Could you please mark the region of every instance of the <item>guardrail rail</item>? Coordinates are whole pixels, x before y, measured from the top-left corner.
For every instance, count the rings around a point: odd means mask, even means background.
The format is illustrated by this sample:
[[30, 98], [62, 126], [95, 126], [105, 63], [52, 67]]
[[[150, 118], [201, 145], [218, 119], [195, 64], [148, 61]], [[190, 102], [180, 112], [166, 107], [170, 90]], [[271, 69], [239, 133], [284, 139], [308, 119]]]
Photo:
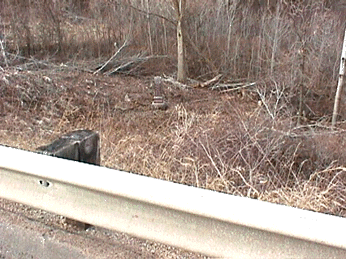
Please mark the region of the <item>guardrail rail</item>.
[[130, 173], [11, 148], [0, 146], [0, 197], [65, 216], [89, 224], [127, 233], [139, 237], [175, 246], [214, 257], [241, 258], [346, 258], [346, 219], [338, 217], [221, 193], [170, 182]]

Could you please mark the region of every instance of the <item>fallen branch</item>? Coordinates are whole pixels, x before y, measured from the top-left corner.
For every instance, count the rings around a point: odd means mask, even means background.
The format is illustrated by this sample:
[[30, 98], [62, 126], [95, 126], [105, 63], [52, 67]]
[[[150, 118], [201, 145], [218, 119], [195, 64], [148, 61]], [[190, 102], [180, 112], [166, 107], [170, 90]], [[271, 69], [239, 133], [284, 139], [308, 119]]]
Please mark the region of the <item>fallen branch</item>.
[[205, 88], [203, 87], [208, 87], [218, 81], [222, 76], [220, 73], [219, 75], [218, 75], [215, 77], [203, 83], [198, 84], [197, 86], [200, 87]]
[[169, 56], [163, 55], [152, 55], [150, 56], [142, 57], [138, 56], [129, 61], [124, 64], [122, 64], [115, 68], [105, 73], [106, 75], [110, 75], [121, 71], [128, 70], [136, 64], [140, 63], [145, 62], [151, 59], [161, 58], [165, 58]]
[[105, 73], [105, 74], [109, 76], [110, 75], [114, 73], [118, 72], [122, 70], [126, 70], [132, 66], [135, 62], [136, 61], [130, 61], [117, 67]]
[[40, 64], [38, 65], [44, 66], [51, 69], [66, 70], [73, 70], [90, 73], [94, 73], [94, 70], [92, 69], [81, 67], [69, 64], [70, 63], [64, 63], [56, 64], [52, 62], [46, 61], [42, 61], [32, 58], [27, 58], [18, 56], [18, 55], [13, 54], [11, 55], [16, 56], [22, 59], [32, 61], [32, 62], [23, 63], [22, 65], [17, 65], [16, 67], [17, 69], [20, 68], [23, 70], [24, 70], [23, 66], [35, 65]]
[[162, 78], [162, 81], [171, 83], [172, 84], [180, 88], [181, 89], [185, 90], [189, 88], [190, 88], [190, 86], [179, 82], [175, 79], [171, 77], [165, 76], [165, 78]]
[[35, 65], [36, 66], [41, 65], [39, 66], [44, 66], [50, 68], [60, 69], [62, 68], [64, 69], [75, 70], [90, 73], [94, 73], [94, 69], [91, 69], [80, 67], [75, 66], [63, 63], [59, 64], [56, 64], [52, 62], [50, 62], [46, 60], [42, 61], [43, 60], [38, 60], [32, 57], [28, 58], [20, 55], [18, 54], [14, 54], [9, 52], [5, 52], [7, 56], [13, 57], [15, 59], [19, 59], [24, 61], [28, 61], [28, 62], [16, 65], [15, 64], [15, 68], [18, 70], [26, 70], [31, 66]]
[[93, 73], [95, 75], [96, 74], [106, 67], [109, 62], [113, 60], [122, 50], [123, 49], [127, 46], [127, 41], [128, 43], [127, 39], [124, 43], [116, 52], [109, 60], [104, 63], [104, 65], [103, 65], [97, 70]]
[[253, 82], [249, 83], [243, 83], [225, 84], [219, 84], [213, 87], [212, 90], [225, 89], [227, 89], [221, 91], [222, 93], [234, 91], [249, 87], [256, 85], [256, 82]]

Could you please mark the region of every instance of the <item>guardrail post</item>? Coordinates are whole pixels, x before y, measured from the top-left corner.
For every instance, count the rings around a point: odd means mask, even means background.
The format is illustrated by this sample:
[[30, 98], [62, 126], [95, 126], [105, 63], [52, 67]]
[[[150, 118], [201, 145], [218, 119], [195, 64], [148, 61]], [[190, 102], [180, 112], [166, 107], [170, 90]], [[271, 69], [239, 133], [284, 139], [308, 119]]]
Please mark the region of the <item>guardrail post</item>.
[[[50, 144], [36, 148], [39, 152], [44, 154], [66, 159], [87, 163], [91, 164], [100, 165], [100, 156], [99, 133], [89, 130], [78, 130], [66, 134], [55, 140]], [[70, 224], [80, 229], [86, 229], [90, 227], [90, 225], [85, 223], [66, 218], [66, 223]], [[43, 181], [42, 184], [46, 184]]]

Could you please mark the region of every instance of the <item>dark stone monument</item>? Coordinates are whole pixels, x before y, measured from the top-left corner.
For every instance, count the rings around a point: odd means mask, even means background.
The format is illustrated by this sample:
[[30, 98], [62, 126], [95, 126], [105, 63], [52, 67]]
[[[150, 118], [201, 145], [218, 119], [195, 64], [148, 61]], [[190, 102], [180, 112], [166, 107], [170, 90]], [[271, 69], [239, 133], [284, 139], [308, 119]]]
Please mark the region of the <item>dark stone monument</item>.
[[[78, 130], [66, 134], [55, 140], [50, 144], [36, 148], [39, 152], [44, 154], [66, 159], [87, 163], [96, 165], [100, 165], [100, 153], [99, 134], [93, 131], [89, 130]], [[66, 223], [67, 223], [76, 227], [79, 229], [83, 229], [85, 230], [91, 226], [86, 223], [80, 222], [70, 219], [66, 218]]]
[[42, 152], [44, 154], [72, 160], [91, 164], [100, 165], [100, 158], [99, 137], [98, 133], [90, 130], [78, 130], [66, 134], [62, 136], [48, 145], [37, 148], [37, 150]]

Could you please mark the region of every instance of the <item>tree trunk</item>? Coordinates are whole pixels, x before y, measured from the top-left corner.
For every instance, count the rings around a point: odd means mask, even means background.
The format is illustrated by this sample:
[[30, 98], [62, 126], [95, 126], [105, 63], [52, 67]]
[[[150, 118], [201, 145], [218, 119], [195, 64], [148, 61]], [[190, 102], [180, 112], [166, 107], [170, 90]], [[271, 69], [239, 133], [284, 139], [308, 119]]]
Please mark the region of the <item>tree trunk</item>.
[[149, 0], [147, 0], [146, 3], [147, 17], [146, 15], [147, 21], [148, 31], [149, 45], [150, 51], [150, 55], [153, 55], [153, 51], [152, 36], [151, 30], [150, 17], [149, 12], [150, 14], [150, 7]]
[[177, 26], [177, 40], [178, 62], [177, 66], [178, 68], [177, 75], [177, 79], [179, 82], [183, 82], [186, 80], [185, 63], [184, 43], [183, 37], [182, 26], [181, 22], [179, 19]]
[[180, 82], [184, 82], [186, 81], [185, 60], [184, 41], [183, 32], [184, 17], [186, 2], [186, 0], [172, 0], [173, 5], [176, 11], [177, 17], [177, 49], [178, 61], [177, 68], [178, 66], [177, 76], [177, 80]]
[[337, 89], [335, 97], [334, 107], [332, 121], [332, 127], [334, 127], [336, 123], [337, 119], [338, 113], [339, 104], [341, 95], [342, 89], [344, 82], [345, 73], [346, 59], [346, 29], [345, 31], [343, 45], [342, 51], [340, 68], [339, 73], [339, 77]]
[[270, 74], [272, 77], [274, 73], [275, 61], [276, 55], [279, 43], [279, 27], [281, 22], [280, 21], [280, 10], [282, 2], [280, 1], [277, 3], [275, 15], [274, 36], [273, 40], [271, 57], [270, 70]]

